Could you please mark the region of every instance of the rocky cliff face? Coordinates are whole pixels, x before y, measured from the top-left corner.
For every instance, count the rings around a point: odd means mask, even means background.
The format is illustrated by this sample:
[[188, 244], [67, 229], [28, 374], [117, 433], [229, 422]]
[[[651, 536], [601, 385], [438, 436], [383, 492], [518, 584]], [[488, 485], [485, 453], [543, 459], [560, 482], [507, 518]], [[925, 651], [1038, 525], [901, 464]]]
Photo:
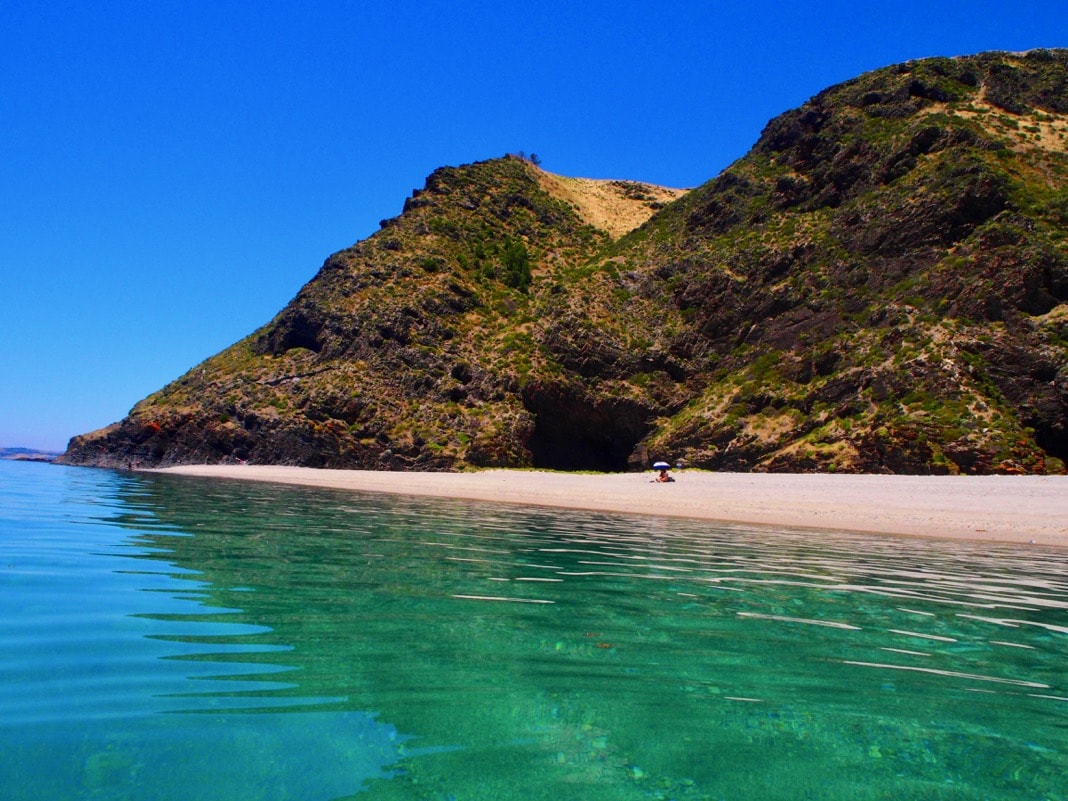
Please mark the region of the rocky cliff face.
[[458, 469], [467, 465], [619, 470], [661, 456], [712, 469], [898, 472], [1063, 472], [1068, 445], [1068, 51], [918, 61], [881, 70], [835, 87], [770, 122], [751, 152], [718, 177], [684, 195], [633, 182], [584, 182], [549, 175], [516, 157], [438, 170], [374, 236], [329, 258], [317, 275], [271, 323], [143, 401], [120, 424], [73, 439], [64, 460], [76, 464], [160, 464], [229, 461], [402, 469]]

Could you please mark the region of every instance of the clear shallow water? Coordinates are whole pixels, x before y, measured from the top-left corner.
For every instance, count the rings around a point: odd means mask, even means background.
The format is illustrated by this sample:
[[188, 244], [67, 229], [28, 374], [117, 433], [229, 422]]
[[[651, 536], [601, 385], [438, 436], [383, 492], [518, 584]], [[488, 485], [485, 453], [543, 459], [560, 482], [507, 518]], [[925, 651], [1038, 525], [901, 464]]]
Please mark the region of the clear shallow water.
[[790, 799], [1065, 799], [1068, 784], [1068, 552], [1011, 546], [771, 532], [690, 522], [392, 498], [0, 462], [0, 785], [5, 799], [341, 799]]

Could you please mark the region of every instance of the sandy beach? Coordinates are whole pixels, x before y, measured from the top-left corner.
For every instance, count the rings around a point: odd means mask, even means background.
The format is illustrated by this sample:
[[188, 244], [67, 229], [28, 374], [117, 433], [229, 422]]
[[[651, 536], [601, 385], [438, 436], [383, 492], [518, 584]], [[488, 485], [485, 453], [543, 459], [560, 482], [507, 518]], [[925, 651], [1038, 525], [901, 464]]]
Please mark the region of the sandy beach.
[[729, 523], [941, 538], [997, 541], [1068, 547], [1068, 476], [991, 476], [977, 477], [711, 473], [696, 471], [678, 471], [672, 484], [653, 483], [653, 474], [574, 474], [520, 470], [490, 470], [468, 473], [416, 473], [334, 470], [276, 466], [205, 466], [178, 466], [157, 472], [205, 477], [260, 481], [376, 493], [387, 493], [624, 513], [692, 518]]

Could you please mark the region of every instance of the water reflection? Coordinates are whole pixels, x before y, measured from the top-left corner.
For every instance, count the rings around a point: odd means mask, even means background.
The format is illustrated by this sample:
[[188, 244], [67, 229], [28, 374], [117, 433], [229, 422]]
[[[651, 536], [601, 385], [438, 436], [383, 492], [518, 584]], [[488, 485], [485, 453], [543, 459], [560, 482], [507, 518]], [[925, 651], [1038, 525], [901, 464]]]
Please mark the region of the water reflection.
[[[1065, 662], [1068, 565], [1062, 552], [1015, 547], [772, 532], [582, 513], [557, 514], [474, 505], [151, 477], [125, 500], [146, 510], [144, 543], [180, 567], [196, 571], [212, 607], [232, 609], [231, 623], [266, 628], [240, 637], [246, 647], [286, 644], [289, 686], [256, 687], [243, 694], [273, 705], [300, 699], [331, 699], [346, 711], [368, 710], [433, 751], [404, 761], [401, 776], [371, 785], [372, 796], [517, 798], [542, 796], [546, 787], [571, 788], [583, 798], [714, 797], [797, 798], [801, 788], [822, 798], [926, 797], [932, 787], [953, 788], [959, 797], [1030, 798], [1056, 792], [1068, 768], [1062, 752], [1068, 714]], [[201, 653], [196, 659], [214, 663], [274, 665], [280, 655], [263, 649], [258, 653]]]
[[[1024, 799], [1064, 797], [1068, 724], [1068, 552], [1015, 547], [775, 532], [596, 514], [549, 512], [159, 476], [120, 476], [94, 471], [56, 471], [107, 484], [72, 491], [93, 503], [66, 503], [51, 551], [40, 531], [30, 545], [4, 553], [24, 606], [2, 622], [0, 784], [33, 790], [22, 797], [332, 799], [364, 790], [368, 798], [797, 799], [957, 798]], [[53, 611], [32, 608], [33, 586], [56, 588]], [[76, 548], [61, 527], [74, 521], [80, 540]]]
[[373, 779], [385, 777], [406, 749], [406, 738], [365, 711], [336, 709], [336, 698], [310, 697], [271, 698], [271, 693], [294, 690], [297, 684], [285, 678], [298, 668], [284, 661], [292, 647], [272, 637], [268, 626], [233, 619], [239, 610], [212, 604], [211, 586], [194, 567], [167, 561], [168, 542], [191, 536], [160, 523], [139, 498], [140, 482], [105, 472], [2, 466], [0, 511], [0, 732], [0, 783], [6, 799], [127, 799], [228, 801], [302, 799], [321, 801], [350, 796]]

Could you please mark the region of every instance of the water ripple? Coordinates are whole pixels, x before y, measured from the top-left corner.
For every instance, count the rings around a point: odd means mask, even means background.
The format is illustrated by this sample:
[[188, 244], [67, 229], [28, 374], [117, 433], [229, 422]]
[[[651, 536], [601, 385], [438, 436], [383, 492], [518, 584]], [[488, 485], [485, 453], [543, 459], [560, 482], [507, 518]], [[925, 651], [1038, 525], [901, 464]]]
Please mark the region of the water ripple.
[[[424, 763], [409, 751], [387, 797], [520, 797], [554, 795], [614, 798], [960, 797], [1022, 800], [1062, 797], [1068, 712], [1068, 553], [1042, 548], [870, 537], [514, 508], [145, 477], [124, 480], [105, 502], [85, 505], [52, 500], [64, 523], [20, 501], [21, 528], [0, 538], [4, 616], [0, 617], [0, 728], [16, 746], [60, 723], [94, 745], [75, 760], [87, 787], [38, 797], [95, 797], [118, 772], [147, 772], [134, 719], [183, 719], [183, 743], [219, 743], [189, 718], [235, 724], [235, 713], [255, 712], [283, 731], [300, 730], [305, 753], [340, 753], [334, 775], [375, 744], [417, 734], [434, 755]], [[233, 757], [248, 744], [267, 761], [294, 757], [260, 728], [256, 738], [217, 749]], [[318, 764], [289, 774], [295, 788], [332, 768]], [[357, 791], [350, 778], [332, 797]]]

